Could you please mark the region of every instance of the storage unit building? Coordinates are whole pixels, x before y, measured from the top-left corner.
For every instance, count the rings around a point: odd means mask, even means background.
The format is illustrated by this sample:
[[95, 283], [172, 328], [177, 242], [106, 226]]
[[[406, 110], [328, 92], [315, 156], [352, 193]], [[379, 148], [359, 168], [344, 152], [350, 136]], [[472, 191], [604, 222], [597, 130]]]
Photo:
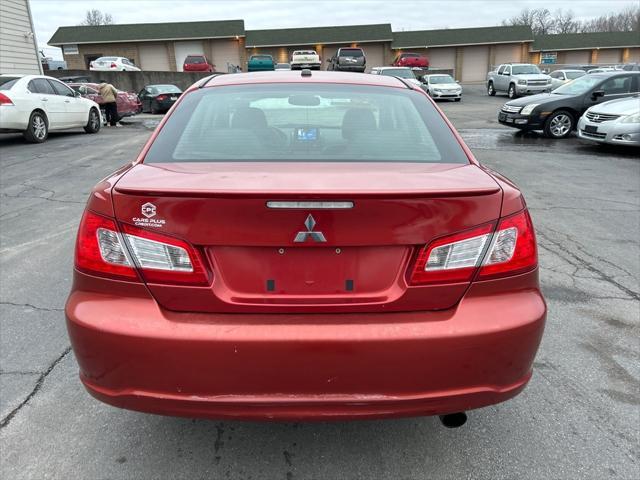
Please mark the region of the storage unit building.
[[388, 64], [387, 53], [393, 37], [390, 24], [320, 27], [279, 29], [259, 30], [247, 30], [246, 35], [247, 56], [254, 54], [271, 54], [277, 62], [288, 62], [293, 51], [304, 49], [315, 49], [321, 57], [323, 63], [322, 70], [327, 68], [327, 60], [331, 58], [340, 47], [352, 47], [357, 46], [363, 49], [366, 57], [367, 71], [374, 67]]

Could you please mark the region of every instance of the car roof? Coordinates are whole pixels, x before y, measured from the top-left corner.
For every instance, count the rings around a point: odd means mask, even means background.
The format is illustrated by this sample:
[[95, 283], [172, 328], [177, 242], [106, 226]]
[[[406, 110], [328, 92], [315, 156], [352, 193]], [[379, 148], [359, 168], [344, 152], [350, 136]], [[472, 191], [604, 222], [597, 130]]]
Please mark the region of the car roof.
[[367, 75], [359, 73], [324, 71], [312, 71], [311, 76], [302, 76], [301, 71], [290, 71], [280, 70], [278, 71], [271, 71], [217, 75], [205, 84], [209, 87], [254, 84], [277, 83], [309, 83], [342, 84], [366, 85], [402, 88], [407, 88], [405, 83], [393, 76]]
[[403, 70], [411, 70], [411, 68], [410, 67], [402, 66], [381, 66], [379, 67], [374, 67], [371, 69], [382, 70], [387, 70], [391, 69], [396, 70], [400, 69]]
[[600, 77], [605, 78], [623, 75], [625, 75], [640, 76], [640, 72], [638, 71], [632, 71], [617, 70], [613, 71], [605, 71], [588, 74], [593, 77]]

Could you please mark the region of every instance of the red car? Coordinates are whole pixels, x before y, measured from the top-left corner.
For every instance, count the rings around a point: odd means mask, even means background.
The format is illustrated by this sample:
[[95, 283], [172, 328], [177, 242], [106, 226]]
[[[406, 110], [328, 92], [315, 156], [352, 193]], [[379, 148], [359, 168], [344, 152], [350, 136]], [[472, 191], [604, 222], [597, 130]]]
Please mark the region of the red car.
[[398, 55], [392, 65], [397, 66], [411, 67], [428, 68], [429, 66], [429, 62], [428, 58], [424, 55], [416, 53], [403, 53]]
[[[118, 114], [122, 117], [131, 116], [141, 112], [142, 105], [137, 94], [129, 92], [118, 91], [116, 102]], [[79, 93], [83, 97], [90, 99], [101, 105], [105, 102], [99, 92], [99, 84], [91, 83], [69, 83], [68, 86]]]
[[215, 72], [215, 66], [210, 63], [205, 55], [188, 55], [185, 59], [183, 65], [183, 70], [189, 72]]
[[466, 419], [465, 411], [501, 402], [518, 394], [528, 382], [545, 323], [546, 307], [539, 287], [536, 242], [531, 219], [521, 192], [508, 180], [480, 165], [441, 111], [423, 90], [394, 77], [303, 70], [253, 73], [207, 77], [186, 91], [163, 119], [137, 158], [95, 185], [78, 230], [73, 287], [66, 305], [67, 326], [84, 385], [93, 396], [111, 405], [148, 412], [195, 417], [258, 419], [345, 419], [441, 414], [446, 426], [460, 426]]

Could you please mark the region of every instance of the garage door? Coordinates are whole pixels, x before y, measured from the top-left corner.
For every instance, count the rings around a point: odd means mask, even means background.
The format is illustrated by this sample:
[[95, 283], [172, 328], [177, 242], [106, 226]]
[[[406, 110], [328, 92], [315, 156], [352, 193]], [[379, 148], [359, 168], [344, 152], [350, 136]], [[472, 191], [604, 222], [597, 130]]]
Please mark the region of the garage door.
[[201, 41], [190, 41], [188, 42], [175, 42], [174, 47], [177, 71], [183, 71], [183, 66], [185, 58], [190, 55], [204, 54], [203, 46]]
[[601, 49], [598, 53], [597, 63], [602, 64], [609, 64], [620, 63], [622, 57], [622, 53], [621, 49]]
[[144, 44], [139, 44], [140, 64], [143, 71], [168, 71], [170, 70], [166, 46], [163, 44]]
[[212, 58], [209, 60], [216, 66], [216, 70], [220, 72], [229, 72], [229, 67], [234, 66], [239, 66], [240, 62], [240, 54], [238, 40], [230, 39], [211, 40], [212, 50]]
[[370, 72], [371, 68], [381, 66], [385, 66], [384, 59], [384, 55], [383, 46], [379, 44], [365, 44], [361, 46], [365, 54], [366, 58], [366, 72]]
[[472, 46], [463, 48], [462, 72], [462, 76], [461, 80], [464, 82], [475, 82], [484, 81], [488, 72], [489, 48], [488, 46]]
[[507, 44], [503, 45], [495, 45], [494, 50], [495, 55], [494, 66], [499, 66], [500, 64], [513, 62], [514, 63], [521, 62], [521, 48], [520, 44]]
[[455, 48], [430, 48], [426, 50], [426, 54], [429, 60], [429, 64], [431, 68], [450, 69], [455, 69]]
[[580, 50], [578, 51], [569, 51], [565, 52], [564, 62], [562, 63], [569, 64], [586, 64], [590, 63], [590, 50]]

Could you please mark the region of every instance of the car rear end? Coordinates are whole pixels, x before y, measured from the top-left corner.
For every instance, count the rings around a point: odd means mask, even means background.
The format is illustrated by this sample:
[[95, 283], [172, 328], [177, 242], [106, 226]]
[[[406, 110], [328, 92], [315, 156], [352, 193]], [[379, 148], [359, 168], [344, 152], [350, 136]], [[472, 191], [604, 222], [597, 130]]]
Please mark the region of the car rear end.
[[320, 69], [321, 65], [321, 61], [319, 56], [316, 51], [310, 50], [305, 50], [303, 51], [294, 51], [290, 62], [292, 70], [299, 69], [307, 68], [314, 69]]
[[429, 64], [428, 58], [426, 56], [419, 54], [402, 54], [398, 60], [395, 66], [402, 66], [424, 68], [428, 68]]
[[340, 48], [338, 54], [336, 66], [336, 70], [354, 72], [364, 72], [366, 67], [366, 58], [364, 52], [361, 48]]
[[117, 105], [118, 114], [121, 116], [130, 116], [135, 115], [140, 112], [141, 108], [141, 103], [139, 98], [137, 94], [130, 92], [119, 91], [116, 99]]
[[118, 59], [115, 57], [102, 57], [90, 62], [90, 70], [99, 71], [108, 71], [119, 70], [120, 67], [118, 63]]
[[153, 105], [156, 110], [163, 111], [168, 111], [176, 102], [180, 97], [182, 95], [182, 91], [178, 87], [174, 85], [156, 85], [155, 88], [158, 93], [155, 96], [153, 100]]
[[5, 133], [20, 132], [26, 130], [29, 122], [29, 116], [34, 107], [33, 102], [29, 100], [30, 93], [27, 89], [27, 79], [23, 79], [21, 75], [11, 75], [5, 74], [0, 76], [0, 133]]
[[270, 55], [258, 55], [250, 57], [248, 64], [248, 72], [259, 71], [268, 71], [275, 70], [275, 63], [273, 59]]
[[518, 394], [528, 382], [547, 311], [539, 288], [535, 234], [522, 196], [511, 183], [479, 166], [439, 111], [421, 91], [409, 89], [394, 78], [369, 86], [342, 84], [338, 73], [300, 84], [292, 72], [281, 73], [269, 84], [251, 84], [245, 74], [187, 92], [144, 149], [139, 160], [102, 181], [93, 191], [78, 232], [73, 287], [66, 306], [67, 325], [84, 385], [92, 395], [112, 405], [161, 414], [252, 419], [333, 419], [446, 414], [497, 403]]
[[211, 66], [204, 55], [188, 55], [185, 59], [183, 66], [183, 70], [189, 72], [208, 72], [212, 71]]

